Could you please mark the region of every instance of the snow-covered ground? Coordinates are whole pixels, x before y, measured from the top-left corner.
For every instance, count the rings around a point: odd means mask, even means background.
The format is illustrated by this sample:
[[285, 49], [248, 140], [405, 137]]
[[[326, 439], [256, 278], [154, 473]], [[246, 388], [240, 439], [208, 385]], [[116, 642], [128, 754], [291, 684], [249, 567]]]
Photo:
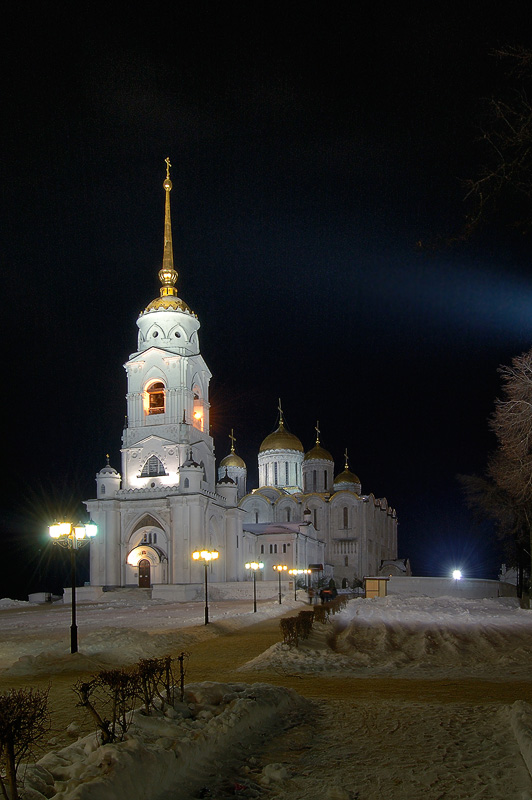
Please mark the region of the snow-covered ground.
[[490, 680], [532, 680], [532, 611], [521, 609], [517, 600], [510, 598], [465, 600], [448, 597], [428, 598], [388, 597], [371, 600], [353, 599], [339, 616], [333, 617], [333, 624], [315, 626], [311, 637], [295, 649], [278, 642], [243, 668], [263, 669], [282, 668], [304, 673], [350, 674], [360, 676], [389, 675], [406, 678], [480, 678]]
[[[351, 687], [355, 678], [395, 679], [449, 679], [488, 680], [498, 682], [532, 681], [532, 611], [521, 610], [514, 599], [472, 600], [390, 597], [353, 601], [329, 624], [315, 627], [310, 639], [291, 649], [279, 642], [235, 673], [235, 684], [189, 684], [184, 705], [148, 717], [138, 712], [126, 742], [99, 747], [94, 734], [45, 756], [27, 775], [28, 800], [103, 800], [126, 797], [131, 800], [207, 797], [267, 797], [282, 800], [344, 800], [476, 798], [532, 800], [532, 708], [525, 702], [428, 702], [398, 699], [369, 700]], [[143, 656], [166, 653], [170, 640], [174, 649], [202, 638], [203, 604], [170, 604], [127, 593], [80, 605], [78, 619], [80, 634], [80, 670], [96, 658], [107, 663], [130, 663]], [[0, 600], [0, 675], [28, 682], [31, 674], [60, 672], [71, 659], [68, 653], [69, 607], [39, 606]], [[313, 676], [319, 682], [340, 674], [351, 680], [343, 700], [303, 700], [291, 690], [244, 681], [249, 668]], [[282, 608], [275, 602], [260, 603], [258, 614], [250, 613], [249, 601], [212, 603], [210, 617], [221, 635], [303, 605], [285, 597]]]

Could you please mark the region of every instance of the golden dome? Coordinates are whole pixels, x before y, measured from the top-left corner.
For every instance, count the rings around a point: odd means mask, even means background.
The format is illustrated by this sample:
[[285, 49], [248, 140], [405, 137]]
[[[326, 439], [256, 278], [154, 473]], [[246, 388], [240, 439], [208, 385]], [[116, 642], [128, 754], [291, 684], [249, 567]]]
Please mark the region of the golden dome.
[[183, 311], [192, 314], [193, 313], [185, 302], [176, 296], [166, 296], [164, 297], [158, 297], [151, 302], [142, 313], [158, 310], [166, 310]]
[[282, 419], [277, 430], [267, 436], [263, 441], [259, 449], [259, 453], [270, 450], [291, 450], [300, 452], [304, 452], [303, 446], [299, 439], [294, 435], [285, 430]]
[[341, 483], [347, 483], [360, 484], [360, 479], [356, 475], [346, 468], [343, 472], [338, 475], [334, 480], [334, 484]]
[[236, 454], [236, 453], [232, 452], [222, 459], [220, 463], [220, 467], [233, 467], [246, 468], [246, 465], [242, 458]]
[[304, 461], [311, 460], [325, 460], [333, 462], [334, 460], [330, 453], [326, 450], [317, 442], [313, 448], [308, 452], [304, 455]]

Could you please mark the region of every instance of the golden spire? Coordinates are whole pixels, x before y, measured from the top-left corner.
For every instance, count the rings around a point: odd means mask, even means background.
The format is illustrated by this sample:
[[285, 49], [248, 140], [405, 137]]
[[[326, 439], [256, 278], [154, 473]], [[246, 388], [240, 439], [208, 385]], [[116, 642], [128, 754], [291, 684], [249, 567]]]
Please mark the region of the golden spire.
[[284, 420], [282, 407], [281, 402], [281, 398], [279, 398], [278, 406], [279, 416], [279, 425], [280, 427], [284, 427]]
[[158, 275], [162, 285], [160, 291], [160, 297], [177, 296], [177, 291], [175, 284], [179, 273], [174, 269], [170, 206], [170, 192], [172, 188], [172, 183], [170, 179], [170, 168], [171, 164], [169, 158], [165, 158], [167, 173], [163, 185], [166, 194], [165, 199], [164, 243], [163, 258], [163, 265]]
[[345, 464], [344, 469], [347, 470], [349, 469], [348, 458], [348, 454], [347, 449], [346, 447], [344, 454], [345, 460]]
[[231, 433], [229, 437], [231, 441], [231, 453], [234, 454], [235, 452], [235, 448], [234, 444], [236, 440], [236, 437], [234, 437], [234, 431], [232, 427], [231, 432]]
[[320, 444], [320, 440], [319, 437], [321, 430], [320, 432], [319, 425], [319, 420], [318, 420], [315, 427], [316, 433], [316, 444], [318, 445]]

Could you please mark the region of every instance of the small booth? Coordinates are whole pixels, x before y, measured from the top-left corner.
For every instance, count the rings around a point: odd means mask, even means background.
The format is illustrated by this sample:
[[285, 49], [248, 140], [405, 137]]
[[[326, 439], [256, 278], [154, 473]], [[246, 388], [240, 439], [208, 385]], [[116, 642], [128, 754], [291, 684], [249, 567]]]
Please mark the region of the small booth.
[[390, 578], [388, 577], [376, 576], [374, 577], [365, 577], [364, 580], [365, 598], [386, 597], [387, 595], [387, 583]]

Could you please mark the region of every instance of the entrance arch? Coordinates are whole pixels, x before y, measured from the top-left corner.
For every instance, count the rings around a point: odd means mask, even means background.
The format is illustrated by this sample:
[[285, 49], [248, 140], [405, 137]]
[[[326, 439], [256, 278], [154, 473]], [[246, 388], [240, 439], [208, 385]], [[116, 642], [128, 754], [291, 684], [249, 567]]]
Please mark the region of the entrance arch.
[[138, 563], [138, 582], [139, 588], [150, 588], [151, 584], [151, 576], [150, 578], [151, 566], [149, 559], [141, 559]]

